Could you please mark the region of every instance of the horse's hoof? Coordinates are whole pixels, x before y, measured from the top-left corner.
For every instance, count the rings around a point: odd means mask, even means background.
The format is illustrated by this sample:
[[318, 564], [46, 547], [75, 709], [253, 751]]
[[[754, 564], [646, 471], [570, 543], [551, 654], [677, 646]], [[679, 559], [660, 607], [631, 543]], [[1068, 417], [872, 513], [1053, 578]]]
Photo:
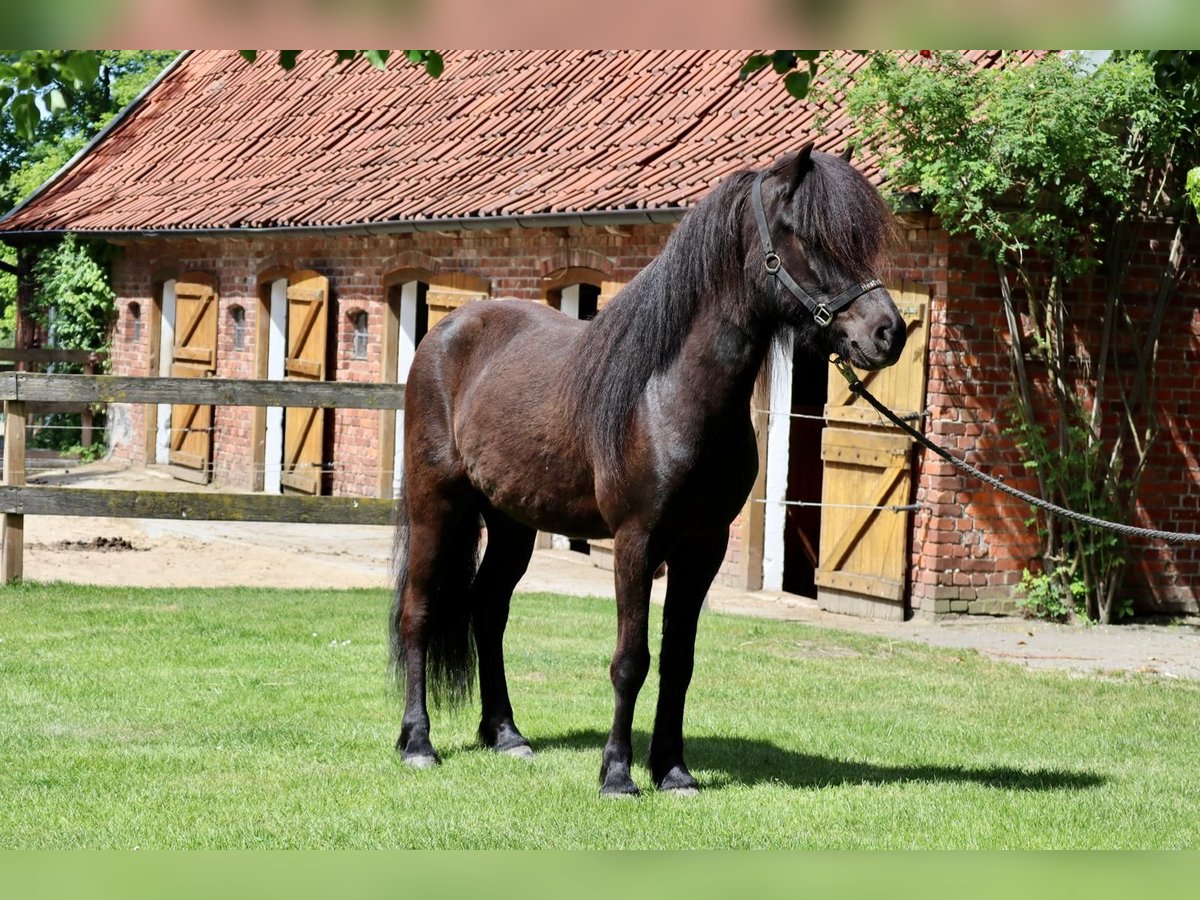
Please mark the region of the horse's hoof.
[[502, 754], [531, 761], [534, 757], [534, 752], [529, 744], [520, 744], [498, 750], [496, 751]]
[[601, 797], [636, 797], [641, 793], [627, 773], [620, 773], [608, 773], [602, 780], [600, 791]]
[[659, 791], [677, 796], [696, 796], [699, 792], [699, 785], [693, 776], [681, 765], [672, 766], [662, 777], [655, 780]]
[[402, 757], [405, 764], [416, 769], [426, 769], [434, 767], [439, 764], [439, 760], [435, 755], [423, 754], [411, 754]]

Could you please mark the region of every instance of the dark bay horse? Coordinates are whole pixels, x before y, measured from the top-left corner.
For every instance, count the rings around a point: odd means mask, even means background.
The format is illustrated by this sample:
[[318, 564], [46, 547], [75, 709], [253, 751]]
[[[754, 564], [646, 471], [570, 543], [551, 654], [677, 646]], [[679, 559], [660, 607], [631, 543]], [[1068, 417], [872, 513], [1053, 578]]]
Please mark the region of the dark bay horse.
[[[758, 456], [749, 407], [754, 384], [778, 336], [794, 331], [797, 352], [838, 353], [862, 369], [894, 364], [906, 340], [903, 322], [888, 292], [874, 278], [891, 229], [891, 217], [876, 189], [841, 157], [813, 151], [811, 143], [764, 171], [732, 174], [683, 217], [658, 258], [642, 271], [589, 323], [575, 321], [546, 306], [526, 301], [492, 300], [465, 305], [432, 328], [416, 352], [407, 383], [404, 437], [404, 488], [399, 506], [398, 575], [391, 621], [393, 655], [406, 698], [397, 750], [415, 767], [436, 764], [426, 700], [427, 683], [439, 701], [463, 701], [471, 691], [477, 664], [482, 711], [479, 740], [497, 751], [528, 757], [533, 753], [514, 722], [505, 676], [502, 643], [512, 591], [526, 569], [538, 529], [583, 538], [613, 538], [618, 633], [610, 671], [616, 710], [600, 771], [601, 794], [633, 794], [631, 735], [635, 701], [649, 669], [648, 612], [652, 576], [664, 561], [669, 566], [660, 661], [661, 684], [648, 761], [657, 788], [689, 794], [698, 787], [684, 762], [682, 729], [699, 609], [725, 553], [730, 527], [755, 481]], [[477, 566], [481, 518], [487, 529], [486, 551]]]

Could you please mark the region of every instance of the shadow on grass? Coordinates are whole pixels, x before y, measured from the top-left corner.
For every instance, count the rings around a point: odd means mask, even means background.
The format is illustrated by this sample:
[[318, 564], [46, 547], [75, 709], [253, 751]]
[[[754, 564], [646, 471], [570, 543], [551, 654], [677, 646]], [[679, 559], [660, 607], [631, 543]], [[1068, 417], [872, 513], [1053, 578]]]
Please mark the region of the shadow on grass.
[[[988, 767], [947, 766], [930, 764], [886, 765], [799, 753], [762, 740], [698, 735], [685, 738], [686, 757], [691, 768], [718, 772], [700, 779], [702, 786], [711, 788], [732, 785], [780, 784], [796, 788], [824, 787], [851, 784], [879, 784], [917, 782], [955, 782], [979, 784], [1000, 789], [1034, 791], [1081, 790], [1102, 786], [1106, 779], [1093, 773], [1053, 769], [1025, 770], [1002, 766]], [[607, 739], [607, 733], [596, 730], [579, 730], [532, 739], [534, 751], [553, 749], [595, 750], [598, 757]], [[639, 731], [634, 734], [635, 751], [643, 756], [649, 741], [649, 734]]]

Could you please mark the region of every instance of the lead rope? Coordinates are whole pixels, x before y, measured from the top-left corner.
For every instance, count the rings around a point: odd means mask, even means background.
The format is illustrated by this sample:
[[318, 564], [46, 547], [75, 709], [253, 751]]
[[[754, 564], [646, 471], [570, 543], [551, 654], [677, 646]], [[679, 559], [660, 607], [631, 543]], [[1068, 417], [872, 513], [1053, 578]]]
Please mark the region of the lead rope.
[[1189, 544], [1200, 544], [1200, 534], [1160, 531], [1104, 520], [1058, 506], [1048, 501], [1007, 485], [999, 478], [986, 474], [948, 452], [904, 421], [870, 393], [849, 364], [839, 356], [833, 355], [829, 360], [848, 381], [852, 392], [865, 400], [880, 414], [925, 447], [960, 470], [977, 478], [999, 490], [1047, 512], [1068, 519], [1129, 536], [1160, 540], [1168, 543]]

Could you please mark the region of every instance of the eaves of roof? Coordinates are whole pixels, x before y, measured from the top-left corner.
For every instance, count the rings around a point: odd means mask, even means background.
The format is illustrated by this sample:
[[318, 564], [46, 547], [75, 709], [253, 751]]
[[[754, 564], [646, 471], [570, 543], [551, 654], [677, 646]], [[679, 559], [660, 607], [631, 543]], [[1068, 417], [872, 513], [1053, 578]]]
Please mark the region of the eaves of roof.
[[[409, 219], [322, 226], [303, 225], [271, 227], [77, 230], [71, 228], [70, 233], [103, 239], [255, 237], [310, 236], [334, 237], [523, 228], [544, 228], [590, 226], [596, 227], [647, 224], [669, 224], [678, 221], [690, 207], [660, 207], [655, 208], [593, 212], [569, 212], [535, 213], [511, 216], [483, 216]], [[0, 240], [18, 242], [55, 238], [67, 233], [68, 229], [0, 232]]]

